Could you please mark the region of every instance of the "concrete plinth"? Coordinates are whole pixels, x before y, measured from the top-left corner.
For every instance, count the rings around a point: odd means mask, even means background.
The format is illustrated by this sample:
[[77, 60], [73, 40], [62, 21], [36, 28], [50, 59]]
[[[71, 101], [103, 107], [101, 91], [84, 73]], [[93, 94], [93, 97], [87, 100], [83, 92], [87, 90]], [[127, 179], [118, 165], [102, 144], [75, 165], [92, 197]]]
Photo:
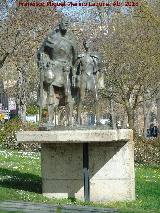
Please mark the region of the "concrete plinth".
[[131, 200], [135, 200], [135, 188], [134, 165], [134, 154], [132, 134], [132, 130], [124, 130], [79, 130], [49, 131], [23, 132], [19, 132], [17, 135], [18, 142], [35, 142], [42, 143], [41, 161], [42, 171], [42, 188], [44, 196], [59, 198], [66, 198], [70, 197], [84, 200], [83, 163], [83, 143], [88, 143], [89, 157], [89, 168], [90, 190], [90, 201], [110, 201]]

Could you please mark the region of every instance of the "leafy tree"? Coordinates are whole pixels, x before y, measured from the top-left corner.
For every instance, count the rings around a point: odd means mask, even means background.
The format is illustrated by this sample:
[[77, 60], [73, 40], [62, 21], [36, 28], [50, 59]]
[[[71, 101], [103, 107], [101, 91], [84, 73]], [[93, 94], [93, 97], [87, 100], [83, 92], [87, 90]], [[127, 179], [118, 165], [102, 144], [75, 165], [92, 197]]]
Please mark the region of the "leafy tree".
[[[25, 86], [23, 83], [23, 93], [22, 91], [21, 84], [18, 84], [18, 104], [22, 104], [24, 109], [26, 108], [26, 104], [29, 99], [28, 97], [32, 97], [30, 94], [34, 92], [38, 84], [38, 80], [39, 78], [36, 65], [36, 53], [44, 38], [49, 31], [56, 25], [58, 20], [60, 16], [58, 12], [50, 7], [22, 7], [18, 6], [18, 1], [14, 1], [16, 2], [11, 4], [7, 1], [2, 1], [1, 6], [2, 4], [1, 11], [3, 15], [0, 18], [0, 29], [1, 27], [0, 36], [0, 49], [1, 47], [0, 56], [0, 66], [1, 78], [4, 80], [8, 80], [8, 79], [17, 81], [17, 79], [21, 80], [16, 83], [25, 82]], [[14, 86], [12, 93], [7, 95], [15, 96], [16, 91]], [[25, 66], [25, 72], [23, 71]], [[24, 101], [19, 101], [23, 99]], [[22, 95], [22, 97], [19, 96]]]
[[112, 97], [116, 102], [120, 104], [125, 108], [128, 118], [129, 127], [133, 129], [134, 127], [134, 116], [135, 110], [140, 102], [143, 102], [142, 97], [145, 91], [149, 89], [152, 97], [156, 93], [159, 83], [157, 76], [159, 76], [159, 68], [160, 62], [159, 55], [160, 51], [159, 46], [160, 46], [159, 39], [160, 20], [157, 16], [154, 10], [150, 5], [145, 2], [141, 7], [143, 7], [143, 14], [137, 17], [136, 11], [131, 14], [125, 15], [123, 13], [119, 13], [113, 16], [111, 21], [109, 25], [109, 32], [108, 36], [105, 41], [103, 52], [107, 62], [106, 65], [106, 84], [107, 94], [109, 95], [110, 88], [112, 88]]

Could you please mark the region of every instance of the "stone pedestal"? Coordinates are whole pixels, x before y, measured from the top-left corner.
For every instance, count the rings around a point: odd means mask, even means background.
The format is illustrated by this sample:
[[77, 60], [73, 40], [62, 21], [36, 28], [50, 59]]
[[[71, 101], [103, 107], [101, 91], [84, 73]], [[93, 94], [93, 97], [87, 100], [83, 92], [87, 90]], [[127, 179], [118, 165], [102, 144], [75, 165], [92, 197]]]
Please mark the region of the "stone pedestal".
[[79, 199], [80, 200], [84, 200], [83, 163], [83, 143], [88, 143], [89, 170], [90, 190], [90, 201], [110, 201], [131, 200], [135, 200], [135, 188], [134, 165], [134, 150], [133, 145], [132, 130], [122, 129], [120, 130], [75, 130], [51, 131], [21, 132], [17, 133], [17, 138], [18, 142], [35, 142], [42, 143], [41, 159], [42, 173], [42, 190], [44, 195], [48, 197], [62, 198], [66, 198], [70, 197]]

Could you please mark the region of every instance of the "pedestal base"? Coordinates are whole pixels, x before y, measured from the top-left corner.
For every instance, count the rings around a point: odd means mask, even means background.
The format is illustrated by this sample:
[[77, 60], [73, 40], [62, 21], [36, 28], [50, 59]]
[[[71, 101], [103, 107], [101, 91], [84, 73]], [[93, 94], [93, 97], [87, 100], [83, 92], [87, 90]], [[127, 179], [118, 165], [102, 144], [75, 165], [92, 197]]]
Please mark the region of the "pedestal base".
[[32, 132], [29, 132], [29, 136], [24, 136], [24, 133], [19, 133], [18, 141], [26, 142], [29, 141], [37, 141], [42, 143], [41, 163], [42, 173], [42, 190], [44, 195], [48, 197], [62, 198], [66, 198], [70, 197], [79, 199], [80, 200], [84, 200], [83, 162], [83, 143], [88, 142], [89, 171], [90, 187], [90, 201], [110, 201], [135, 200], [135, 188], [134, 165], [134, 151], [132, 137], [132, 130], [105, 130], [99, 131], [95, 130], [89, 131], [82, 130], [80, 131], [58, 131], [44, 132], [40, 131], [31, 137]]
[[[96, 143], [89, 143], [88, 149], [89, 151], [89, 166], [90, 188], [90, 201], [108, 201], [131, 200], [135, 199], [135, 189], [133, 151], [133, 147], [131, 141], [129, 142], [118, 142]], [[42, 144], [42, 170], [43, 194], [48, 197], [62, 198], [66, 198], [70, 197], [79, 199], [80, 200], [84, 200], [83, 163], [83, 144]]]

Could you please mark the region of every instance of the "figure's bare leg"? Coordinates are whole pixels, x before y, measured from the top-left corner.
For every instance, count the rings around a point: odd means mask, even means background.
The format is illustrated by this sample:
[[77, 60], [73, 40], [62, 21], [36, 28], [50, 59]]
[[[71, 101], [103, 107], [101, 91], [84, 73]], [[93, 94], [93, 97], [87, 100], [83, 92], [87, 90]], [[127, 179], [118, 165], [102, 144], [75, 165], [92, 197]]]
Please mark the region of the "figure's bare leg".
[[54, 114], [55, 103], [56, 97], [55, 96], [54, 87], [51, 85], [50, 84], [48, 91], [48, 116], [49, 114], [48, 122], [51, 124], [53, 124]]
[[99, 103], [99, 98], [97, 88], [97, 81], [94, 83], [96, 83], [95, 88], [95, 100], [96, 104], [95, 102], [95, 108], [96, 120], [96, 124], [99, 125], [100, 125], [100, 111], [99, 106], [100, 108]]
[[64, 86], [65, 90], [66, 104], [66, 114], [68, 122], [69, 127], [71, 125], [72, 125], [73, 108], [73, 102], [74, 102], [72, 98], [71, 91], [71, 84], [69, 76], [70, 70], [70, 66], [66, 66], [65, 68], [64, 66], [64, 76], [65, 82]]
[[67, 95], [66, 106], [65, 115], [66, 119], [67, 117], [67, 124], [68, 126], [72, 126], [73, 124], [73, 118], [72, 120], [73, 114], [73, 110], [74, 100], [73, 102], [72, 97], [70, 93], [68, 94]]
[[54, 106], [55, 105], [52, 104], [48, 105], [48, 112], [49, 118], [48, 119], [48, 123], [53, 124], [54, 114]]
[[74, 104], [72, 99], [71, 101], [72, 97], [71, 96], [70, 101], [68, 104], [69, 106], [69, 125], [73, 126], [73, 118], [72, 120], [73, 114], [73, 104]]
[[81, 116], [83, 103], [85, 96], [85, 85], [83, 84], [81, 84], [80, 91], [79, 99], [78, 103], [77, 110], [78, 124], [81, 125], [82, 125], [82, 120]]
[[65, 126], [66, 116], [66, 111], [65, 113], [66, 109], [62, 108], [60, 111], [59, 118], [59, 123], [61, 126]]
[[100, 123], [100, 114], [99, 105], [99, 101], [96, 101], [96, 124], [99, 125]]
[[57, 107], [55, 107], [54, 110], [54, 123], [56, 127], [58, 123], [57, 118]]
[[81, 115], [82, 107], [82, 100], [80, 99], [78, 103], [77, 110], [77, 121], [80, 126], [82, 123]]

